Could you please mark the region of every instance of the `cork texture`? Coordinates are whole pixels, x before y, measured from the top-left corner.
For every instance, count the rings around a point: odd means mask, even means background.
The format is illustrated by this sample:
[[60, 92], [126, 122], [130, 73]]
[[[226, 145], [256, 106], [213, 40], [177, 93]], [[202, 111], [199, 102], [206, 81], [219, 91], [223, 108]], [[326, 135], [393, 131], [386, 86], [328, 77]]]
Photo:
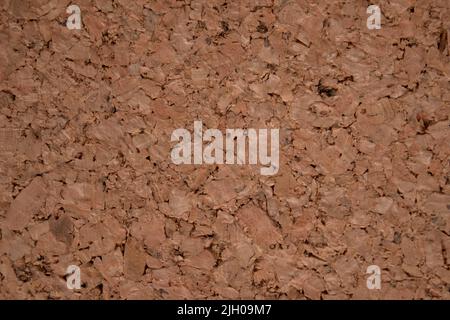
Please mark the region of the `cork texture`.
[[[226, 1], [126, 0], [0, 0], [0, 299], [450, 299], [450, 58], [449, 54], [450, 6], [449, 0], [380, 0], [381, 30], [366, 27], [368, 1], [260, 0]], [[204, 128], [260, 128], [279, 128], [279, 171], [272, 176], [261, 176], [258, 165], [173, 164], [171, 133], [179, 127], [193, 132], [194, 121], [202, 121]], [[81, 11], [81, 30], [70, 30], [66, 25], [69, 5], [77, 4]], [[370, 290], [366, 285], [368, 265], [380, 266], [381, 289]], [[67, 288], [67, 269], [71, 264], [80, 268], [81, 289]]]

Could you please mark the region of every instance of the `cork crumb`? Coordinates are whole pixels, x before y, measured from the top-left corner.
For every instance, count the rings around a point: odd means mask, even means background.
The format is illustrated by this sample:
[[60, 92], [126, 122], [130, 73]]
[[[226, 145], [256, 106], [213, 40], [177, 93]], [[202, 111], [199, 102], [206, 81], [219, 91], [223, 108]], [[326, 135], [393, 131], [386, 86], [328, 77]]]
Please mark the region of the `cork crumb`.
[[[104, 0], [62, 1], [2, 0], [0, 10], [0, 299], [450, 299], [450, 62], [449, 58], [450, 0], [378, 1], [370, 7], [367, 1], [198, 0], [187, 1], [165, 0], [144, 1]], [[173, 161], [172, 133], [182, 127], [189, 135], [190, 162]], [[203, 129], [202, 152], [194, 154], [194, 121], [201, 122]], [[207, 129], [214, 129], [223, 145], [205, 139]], [[244, 134], [231, 138], [227, 161], [227, 132], [231, 128]], [[246, 141], [266, 132], [267, 146], [259, 140]], [[239, 138], [247, 144], [238, 150]]]

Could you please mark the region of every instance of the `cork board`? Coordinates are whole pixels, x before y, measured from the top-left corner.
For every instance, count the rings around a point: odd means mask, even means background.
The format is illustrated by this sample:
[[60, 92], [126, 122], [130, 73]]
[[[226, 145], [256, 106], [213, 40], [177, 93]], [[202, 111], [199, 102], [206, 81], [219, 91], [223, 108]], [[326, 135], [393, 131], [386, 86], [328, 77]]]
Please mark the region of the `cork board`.
[[[449, 1], [380, 0], [381, 29], [370, 29], [366, 26], [368, 1], [316, 1], [308, 0], [198, 1], [52, 0], [2, 0], [0, 10], [0, 299], [450, 299], [450, 179], [449, 175], [450, 125]], [[228, 128], [279, 128], [279, 168], [275, 175], [260, 175], [259, 166], [218, 164], [173, 164], [171, 133], [179, 127], [193, 132], [195, 121], [224, 132]], [[74, 3], [80, 8], [81, 30], [67, 28], [67, 8]], [[367, 284], [368, 266], [379, 266], [381, 287], [372, 291]], [[78, 266], [81, 288], [68, 288], [68, 266]]]

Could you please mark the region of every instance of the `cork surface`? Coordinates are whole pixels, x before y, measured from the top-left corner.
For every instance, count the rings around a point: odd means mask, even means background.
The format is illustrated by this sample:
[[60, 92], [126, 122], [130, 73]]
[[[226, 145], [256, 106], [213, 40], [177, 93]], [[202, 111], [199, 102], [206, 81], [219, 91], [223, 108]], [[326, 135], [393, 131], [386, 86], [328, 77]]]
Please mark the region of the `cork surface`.
[[[450, 7], [449, 0], [376, 0], [382, 11], [381, 29], [369, 30], [366, 25], [368, 1], [350, 0], [157, 1], [93, 0], [0, 0], [0, 299], [450, 299], [450, 59], [449, 55]], [[261, 175], [256, 165], [175, 165], [171, 159], [171, 133], [179, 127], [191, 131], [197, 119], [207, 128], [279, 128], [279, 170], [274, 176]], [[68, 30], [66, 8], [73, 3], [81, 9], [82, 30]], [[381, 269], [381, 289], [368, 290], [366, 269], [373, 264]], [[68, 289], [66, 270], [71, 264], [80, 268], [81, 289]]]

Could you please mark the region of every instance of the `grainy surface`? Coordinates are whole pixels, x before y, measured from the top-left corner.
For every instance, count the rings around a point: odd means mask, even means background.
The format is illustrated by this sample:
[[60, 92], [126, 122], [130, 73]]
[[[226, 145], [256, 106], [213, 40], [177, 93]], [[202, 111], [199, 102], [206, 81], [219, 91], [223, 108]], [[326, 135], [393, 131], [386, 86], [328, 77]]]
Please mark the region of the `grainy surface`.
[[[0, 0], [0, 299], [121, 299], [202, 298], [347, 299], [351, 298], [450, 299], [450, 180], [449, 176], [450, 132], [450, 65], [449, 60], [450, 4], [449, 0], [378, 0], [382, 13], [382, 30], [367, 30], [367, 1], [264, 0], [244, 1], [184, 1], [74, 0], [81, 9], [82, 31], [66, 29], [68, 0]], [[280, 128], [280, 170], [276, 176], [260, 176], [258, 166], [173, 165], [170, 158], [170, 134], [177, 128], [192, 128], [194, 120], [201, 120], [207, 128]], [[80, 266], [83, 288], [72, 291], [66, 288], [65, 271], [70, 264]], [[381, 267], [382, 290], [366, 289], [366, 268], [373, 264]]]

